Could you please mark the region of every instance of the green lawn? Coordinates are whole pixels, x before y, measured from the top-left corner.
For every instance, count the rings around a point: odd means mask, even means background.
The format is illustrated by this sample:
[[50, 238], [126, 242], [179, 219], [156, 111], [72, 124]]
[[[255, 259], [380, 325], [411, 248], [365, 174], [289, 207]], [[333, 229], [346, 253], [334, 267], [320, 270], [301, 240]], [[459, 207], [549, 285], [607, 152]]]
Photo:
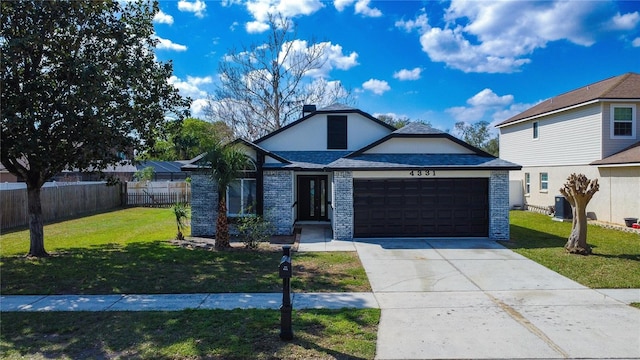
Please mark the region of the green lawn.
[[380, 310], [376, 309], [360, 310], [294, 310], [292, 319], [294, 339], [286, 343], [279, 339], [279, 311], [267, 310], [194, 310], [175, 312], [104, 312], [2, 313], [0, 324], [0, 351], [3, 359], [105, 359], [109, 358], [162, 359], [373, 359], [375, 355], [377, 332]]
[[563, 275], [591, 288], [640, 288], [640, 235], [632, 233], [608, 229], [593, 225], [588, 226], [588, 243], [593, 249], [593, 254], [588, 256], [572, 255], [565, 252], [564, 246], [571, 231], [571, 222], [555, 222], [548, 216], [530, 212], [520, 211], [512, 211], [510, 221], [511, 241], [502, 243], [507, 247]]
[[[284, 343], [278, 339], [280, 312], [271, 310], [196, 310], [177, 312], [110, 312], [2, 313], [0, 320], [0, 350], [3, 358], [12, 359], [83, 358], [206, 359], [310, 359], [374, 359], [380, 309], [357, 310], [343, 309], [339, 310], [293, 310], [294, 341]], [[265, 248], [257, 251], [241, 249], [217, 251], [179, 247], [168, 242], [176, 233], [174, 217], [170, 209], [131, 208], [62, 222], [45, 226], [45, 247], [53, 256], [42, 259], [31, 259], [24, 257], [28, 250], [29, 236], [26, 230], [3, 234], [0, 240], [0, 291], [3, 295], [16, 294], [199, 293], [206, 292], [280, 292], [282, 282], [277, 273], [282, 250]], [[292, 285], [293, 291], [324, 292], [371, 291], [367, 277], [355, 252], [331, 252], [327, 253], [293, 253], [294, 275]]]
[[[45, 226], [45, 247], [53, 256], [42, 259], [30, 259], [22, 256], [28, 252], [29, 235], [27, 230], [2, 234], [0, 252], [0, 293], [6, 294], [96, 294], [125, 293], [129, 294], [164, 293], [273, 292], [281, 291], [281, 282], [276, 271], [282, 254], [278, 248], [255, 251], [242, 249], [211, 251], [178, 247], [167, 241], [176, 236], [175, 223], [171, 209], [131, 208], [58, 223]], [[321, 253], [293, 253], [294, 275], [292, 286], [296, 291], [321, 292], [371, 291], [368, 280], [355, 252]]]

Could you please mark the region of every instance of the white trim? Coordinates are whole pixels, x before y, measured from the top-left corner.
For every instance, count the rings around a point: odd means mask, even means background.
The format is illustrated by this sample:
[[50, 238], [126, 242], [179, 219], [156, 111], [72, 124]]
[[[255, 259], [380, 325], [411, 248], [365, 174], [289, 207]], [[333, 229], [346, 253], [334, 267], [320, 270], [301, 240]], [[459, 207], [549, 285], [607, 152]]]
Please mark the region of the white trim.
[[[637, 112], [636, 105], [631, 103], [623, 103], [619, 104], [610, 104], [610, 139], [635, 139], [637, 130]], [[631, 121], [632, 131], [631, 135], [614, 135], [614, 126], [615, 122], [614, 115], [616, 108], [632, 108], [632, 116]]]
[[[496, 125], [496, 128], [500, 128], [509, 126], [533, 120], [534, 119], [540, 118], [562, 112], [594, 104], [598, 103], [615, 102], [619, 102], [640, 101], [640, 98], [636, 99], [613, 99], [601, 98], [563, 108], [531, 116], [515, 121], [500, 125]], [[548, 99], [544, 101], [549, 101], [552, 99]]]
[[622, 163], [618, 164], [598, 164], [590, 165], [600, 168], [606, 168], [625, 167], [640, 167], [640, 163]]

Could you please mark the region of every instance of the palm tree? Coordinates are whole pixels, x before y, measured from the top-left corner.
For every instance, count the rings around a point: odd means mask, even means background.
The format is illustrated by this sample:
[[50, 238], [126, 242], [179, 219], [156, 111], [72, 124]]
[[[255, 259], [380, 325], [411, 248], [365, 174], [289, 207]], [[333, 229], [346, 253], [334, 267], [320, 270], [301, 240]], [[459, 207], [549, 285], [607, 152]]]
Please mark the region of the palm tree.
[[179, 202], [174, 204], [172, 208], [174, 214], [176, 219], [177, 231], [176, 240], [184, 240], [184, 236], [182, 232], [186, 227], [186, 221], [188, 217], [188, 213], [187, 204]]
[[217, 183], [218, 189], [218, 213], [216, 225], [216, 237], [215, 244], [216, 248], [225, 248], [230, 247], [227, 217], [226, 191], [231, 182], [239, 177], [241, 171], [246, 168], [248, 160], [245, 154], [233, 146], [221, 144], [220, 142], [215, 144], [207, 154], [205, 158], [205, 163], [210, 167], [211, 177]]

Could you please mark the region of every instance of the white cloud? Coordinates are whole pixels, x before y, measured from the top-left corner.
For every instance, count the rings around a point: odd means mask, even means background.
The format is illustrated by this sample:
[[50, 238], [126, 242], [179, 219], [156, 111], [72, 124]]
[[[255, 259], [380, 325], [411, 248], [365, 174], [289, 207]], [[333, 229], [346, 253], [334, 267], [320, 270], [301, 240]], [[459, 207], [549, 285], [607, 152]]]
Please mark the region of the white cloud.
[[416, 29], [421, 33], [420, 40], [423, 51], [428, 54], [432, 61], [443, 62], [450, 67], [467, 72], [508, 73], [518, 71], [524, 65], [531, 62], [529, 56], [536, 50], [544, 47], [550, 42], [564, 40], [583, 46], [590, 46], [612, 31], [627, 31], [635, 28], [640, 22], [639, 12], [619, 14], [613, 1], [586, 1], [582, 2], [561, 0], [547, 1], [498, 1], [494, 2], [453, 0], [444, 15], [445, 25], [441, 27], [430, 27], [426, 17], [423, 13], [414, 20], [396, 22], [396, 27], [409, 31]]
[[268, 20], [270, 15], [279, 14], [286, 18], [290, 18], [302, 15], [311, 15], [325, 6], [321, 0], [251, 0], [246, 2], [246, 7], [248, 11], [254, 19], [254, 21], [248, 22], [245, 27], [248, 32], [253, 33], [265, 32], [269, 27]]
[[618, 13], [613, 17], [612, 22], [612, 29], [619, 30], [632, 30], [637, 26], [640, 21], [640, 13], [636, 11], [633, 13], [629, 13], [622, 15]]
[[200, 88], [204, 85], [213, 83], [213, 79], [211, 76], [201, 77], [196, 77], [188, 76], [186, 81], [181, 80], [174, 75], [169, 78], [168, 82], [178, 89], [183, 96], [190, 97], [193, 99], [204, 98], [207, 96], [207, 92]]
[[467, 100], [467, 103], [471, 105], [476, 107], [481, 106], [485, 107], [498, 106], [503, 106], [513, 103], [513, 95], [509, 95], [499, 96], [490, 89], [486, 88], [475, 95], [471, 98]]
[[195, 0], [194, 2], [190, 2], [186, 0], [179, 0], [178, 3], [178, 9], [181, 11], [194, 13], [195, 17], [204, 18], [204, 12], [206, 9], [206, 3], [201, 0]]
[[379, 17], [383, 15], [379, 9], [370, 7], [370, 0], [334, 0], [333, 4], [337, 11], [342, 12], [345, 8], [350, 6], [355, 3], [354, 13], [361, 15], [365, 17]]
[[174, 21], [174, 18], [170, 15], [165, 13], [161, 10], [160, 10], [154, 15], [153, 22], [156, 23], [167, 24], [172, 25]]
[[635, 47], [640, 47], [640, 37], [635, 38], [632, 42], [632, 46]]
[[380, 17], [382, 16], [382, 12], [378, 9], [369, 7], [370, 1], [371, 0], [358, 0], [355, 5], [355, 14], [359, 14], [362, 15], [366, 17]]
[[[518, 106], [514, 107], [513, 103], [514, 99], [513, 95], [509, 95], [499, 96], [490, 89], [486, 88], [473, 96], [466, 101], [469, 106], [463, 106], [453, 107], [445, 110], [457, 121], [461, 121], [469, 123], [478, 121], [484, 119], [487, 112], [494, 114], [492, 117], [495, 121], [495, 113], [505, 117], [511, 111], [516, 111], [513, 109], [519, 109], [522, 107]], [[512, 109], [508, 111], [510, 105]]]
[[356, 0], [334, 0], [334, 7], [340, 12], [342, 12], [347, 6], [351, 6], [355, 1]]
[[202, 119], [206, 118], [206, 115], [205, 110], [209, 105], [209, 100], [204, 98], [201, 98], [193, 100], [190, 107], [191, 117]]
[[[320, 61], [323, 64], [321, 68], [307, 72], [306, 76], [317, 77], [328, 77], [328, 74], [334, 69], [347, 70], [358, 65], [357, 59], [358, 55], [355, 51], [347, 55], [343, 53], [343, 49], [341, 45], [327, 42], [309, 45], [306, 40], [295, 40], [291, 42], [283, 45], [283, 49], [288, 48], [290, 45], [293, 52], [287, 55], [289, 60], [293, 60], [297, 58], [298, 54], [302, 54], [317, 51], [319, 47], [323, 49]], [[280, 59], [284, 56], [284, 52], [282, 49], [279, 55]], [[289, 64], [285, 64], [285, 66], [289, 66]]]
[[175, 43], [168, 39], [161, 38], [157, 36], [156, 37], [158, 41], [156, 48], [162, 50], [181, 51], [185, 51], [187, 50], [187, 46]]
[[416, 80], [420, 79], [421, 75], [422, 69], [418, 67], [415, 68], [411, 70], [405, 69], [403, 69], [394, 73], [393, 77], [397, 79], [402, 81], [411, 80]]
[[383, 80], [371, 79], [370, 79], [362, 84], [362, 89], [368, 90], [374, 93], [374, 94], [381, 95], [385, 92], [390, 90], [391, 89], [387, 82]]
[[414, 20], [399, 20], [395, 22], [395, 26], [403, 29], [407, 32], [410, 32], [416, 29], [422, 33], [426, 32], [430, 27], [428, 22], [428, 18], [426, 14], [421, 14]]
[[269, 25], [267, 23], [258, 21], [250, 21], [245, 24], [245, 28], [248, 33], [261, 33], [266, 31], [269, 29]]

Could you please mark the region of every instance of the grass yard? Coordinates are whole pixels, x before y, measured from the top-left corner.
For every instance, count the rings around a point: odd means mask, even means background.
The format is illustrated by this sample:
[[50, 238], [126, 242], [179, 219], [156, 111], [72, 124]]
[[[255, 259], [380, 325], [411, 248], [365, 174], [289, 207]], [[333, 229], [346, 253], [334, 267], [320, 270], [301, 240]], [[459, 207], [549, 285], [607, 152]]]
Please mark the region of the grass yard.
[[0, 327], [0, 350], [3, 359], [86, 359], [134, 358], [142, 359], [373, 359], [375, 355], [377, 332], [380, 310], [376, 309], [360, 310], [294, 310], [292, 319], [294, 339], [288, 342], [279, 341], [279, 312], [270, 310], [195, 310], [176, 312], [103, 312], [93, 313], [83, 312], [63, 313], [3, 313]]
[[523, 211], [511, 211], [510, 218], [511, 241], [502, 243], [506, 247], [588, 287], [595, 288], [640, 288], [640, 235], [636, 234], [608, 229], [593, 225], [588, 225], [587, 242], [593, 249], [593, 254], [588, 256], [573, 255], [565, 253], [564, 246], [571, 231], [571, 223], [554, 221], [545, 215]]
[[[219, 359], [374, 359], [380, 309], [343, 310], [293, 310], [294, 341], [286, 342], [279, 341], [280, 312], [271, 310], [193, 310], [177, 312], [108, 312], [2, 313], [0, 320], [0, 351], [2, 359], [98, 358], [189, 359], [196, 358]], [[176, 236], [175, 222], [171, 209], [131, 208], [53, 224], [45, 225], [45, 247], [52, 256], [44, 259], [31, 259], [24, 256], [28, 251], [29, 235], [27, 230], [3, 233], [0, 242], [1, 291], [2, 295], [19, 294], [198, 293], [209, 292], [280, 292], [282, 282], [277, 273], [281, 249], [264, 247], [259, 250], [232, 249], [221, 251], [211, 251], [175, 246], [168, 241]], [[291, 284], [294, 291], [323, 292], [371, 291], [367, 277], [355, 252], [336, 252], [332, 253], [293, 253], [294, 277]]]
[[[23, 256], [28, 252], [29, 240], [28, 230], [19, 231], [3, 234], [0, 240], [0, 266], [2, 273], [0, 280], [0, 293], [7, 295], [46, 294], [103, 294], [118, 293], [135, 294], [174, 293], [271, 292], [281, 291], [281, 280], [276, 272], [282, 253], [278, 248], [257, 250], [233, 249], [221, 251], [209, 251], [175, 246], [168, 242], [176, 235], [175, 220], [171, 209], [131, 208], [48, 225], [45, 226], [45, 247], [53, 256], [42, 259], [30, 259]], [[327, 292], [371, 291], [368, 280], [356, 253], [352, 252], [330, 253], [293, 253], [294, 277], [292, 284], [294, 291]]]

